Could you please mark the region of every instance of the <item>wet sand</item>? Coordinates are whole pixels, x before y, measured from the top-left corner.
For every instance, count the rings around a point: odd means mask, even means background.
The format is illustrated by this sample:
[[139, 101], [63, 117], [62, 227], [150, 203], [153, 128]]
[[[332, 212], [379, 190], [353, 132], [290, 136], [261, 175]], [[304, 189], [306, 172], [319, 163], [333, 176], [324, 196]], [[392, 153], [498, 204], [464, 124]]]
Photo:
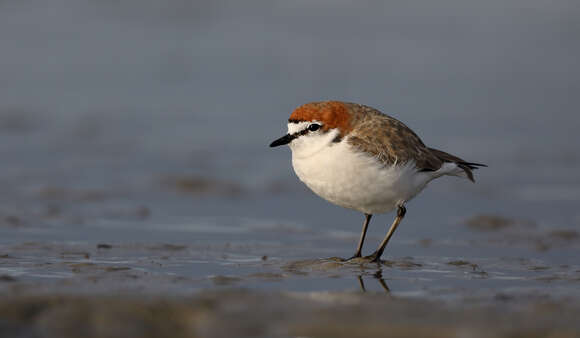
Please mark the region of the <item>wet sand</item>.
[[451, 306], [439, 302], [403, 299], [382, 293], [358, 293], [314, 292], [310, 293], [260, 292], [241, 290], [207, 291], [190, 297], [96, 296], [67, 296], [3, 297], [0, 307], [0, 335], [16, 337], [138, 337], [231, 337], [233, 333], [238, 337], [342, 337], [365, 336], [416, 337], [578, 337], [580, 324], [577, 320], [580, 310], [577, 306], [546, 301], [537, 302], [514, 309], [504, 304], [487, 305]]
[[[580, 237], [574, 228], [555, 228], [537, 221], [494, 214], [476, 214], [441, 226], [446, 232], [429, 232], [430, 221], [419, 223], [411, 218], [406, 227], [421, 227], [422, 233], [396, 236], [379, 265], [363, 258], [344, 260], [358, 239], [358, 229], [317, 228], [314, 221], [301, 223], [235, 216], [222, 217], [198, 216], [218, 201], [234, 215], [256, 204], [290, 204], [308, 209], [309, 200], [300, 200], [292, 192], [250, 191], [216, 179], [174, 176], [151, 179], [134, 202], [130, 191], [42, 188], [23, 196], [12, 213], [4, 215], [0, 227], [0, 332], [1, 336], [38, 337], [109, 337], [117, 336], [174, 337], [229, 337], [234, 331], [238, 337], [342, 337], [380, 335], [408, 337], [426, 336], [433, 337], [465, 336], [474, 337], [571, 337], [580, 335], [580, 266], [573, 256], [580, 247]], [[369, 232], [365, 252], [381, 240], [381, 229]]]
[[[381, 335], [408, 337], [426, 336], [513, 337], [571, 337], [580, 335], [580, 265], [574, 256], [580, 247], [580, 237], [573, 227], [555, 227], [540, 221], [483, 212], [448, 222], [419, 213], [419, 219], [410, 218], [390, 244], [380, 265], [362, 258], [346, 260], [358, 239], [358, 223], [356, 227], [317, 226], [321, 221], [290, 222], [283, 218], [238, 216], [258, 205], [292, 205], [316, 215], [312, 202], [289, 190], [250, 190], [223, 180], [189, 176], [155, 177], [139, 188], [139, 199], [131, 189], [72, 189], [58, 186], [44, 187], [20, 195], [10, 213], [4, 213], [0, 223], [0, 332], [1, 336], [38, 337], [109, 337], [117, 336], [174, 337], [229, 337], [234, 331], [238, 337], [341, 337]], [[364, 251], [368, 251], [381, 240], [382, 229], [376, 226], [370, 230]], [[217, 214], [216, 205], [227, 211], [219, 217], [206, 215]], [[446, 199], [432, 209], [445, 208]], [[453, 204], [462, 203], [461, 194]], [[435, 223], [440, 231], [430, 230]], [[471, 200], [486, 199], [476, 195]]]
[[[0, 335], [19, 337], [108, 337], [129, 336], [156, 337], [230, 337], [234, 331], [237, 337], [349, 337], [356, 336], [435, 337], [575, 337], [580, 335], [580, 268], [576, 266], [555, 266], [539, 260], [502, 258], [466, 260], [461, 258], [421, 257], [387, 257], [380, 265], [364, 259], [345, 260], [338, 257], [323, 258], [289, 259], [279, 254], [283, 251], [245, 242], [196, 245], [166, 242], [128, 243], [119, 242], [69, 243], [43, 241], [1, 246], [0, 265]], [[533, 236], [528, 250], [536, 251]], [[437, 249], [438, 243], [432, 241], [428, 247]], [[261, 255], [268, 250], [272, 255]]]

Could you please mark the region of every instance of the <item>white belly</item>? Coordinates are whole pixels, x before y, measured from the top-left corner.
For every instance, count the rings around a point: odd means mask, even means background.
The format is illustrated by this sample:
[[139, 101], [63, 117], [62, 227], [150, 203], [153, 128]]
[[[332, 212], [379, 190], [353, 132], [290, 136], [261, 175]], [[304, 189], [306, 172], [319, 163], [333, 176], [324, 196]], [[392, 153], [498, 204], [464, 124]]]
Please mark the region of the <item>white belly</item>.
[[293, 154], [292, 159], [293, 168], [299, 179], [307, 185], [313, 192], [332, 203], [368, 214], [389, 212], [411, 199], [424, 188], [427, 183], [434, 177], [429, 173], [417, 172], [414, 163], [386, 167], [373, 157], [365, 153], [355, 152], [344, 139], [342, 142], [327, 147], [311, 156], [300, 158]]

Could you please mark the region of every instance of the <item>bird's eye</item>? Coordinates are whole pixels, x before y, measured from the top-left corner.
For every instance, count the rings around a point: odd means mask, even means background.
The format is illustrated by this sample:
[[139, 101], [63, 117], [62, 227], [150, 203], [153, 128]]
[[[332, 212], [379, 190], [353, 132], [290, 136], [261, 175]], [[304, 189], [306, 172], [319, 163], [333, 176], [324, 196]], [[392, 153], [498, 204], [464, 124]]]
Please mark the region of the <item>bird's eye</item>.
[[318, 124], [311, 124], [308, 126], [308, 130], [311, 131], [315, 131], [319, 129], [320, 129], [320, 125]]

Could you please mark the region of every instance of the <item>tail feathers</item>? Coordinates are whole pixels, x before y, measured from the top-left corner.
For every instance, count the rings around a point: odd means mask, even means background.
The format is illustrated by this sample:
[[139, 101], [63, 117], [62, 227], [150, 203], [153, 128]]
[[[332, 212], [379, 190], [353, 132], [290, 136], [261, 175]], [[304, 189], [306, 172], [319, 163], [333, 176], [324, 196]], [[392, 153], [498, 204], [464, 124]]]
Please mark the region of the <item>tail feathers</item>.
[[439, 159], [445, 163], [454, 163], [463, 171], [456, 174], [463, 174], [467, 176], [467, 178], [473, 182], [475, 182], [472, 170], [477, 169], [481, 167], [487, 167], [487, 165], [478, 163], [464, 161], [464, 160], [460, 158], [442, 151], [432, 148], [428, 148], [434, 156], [435, 156]]

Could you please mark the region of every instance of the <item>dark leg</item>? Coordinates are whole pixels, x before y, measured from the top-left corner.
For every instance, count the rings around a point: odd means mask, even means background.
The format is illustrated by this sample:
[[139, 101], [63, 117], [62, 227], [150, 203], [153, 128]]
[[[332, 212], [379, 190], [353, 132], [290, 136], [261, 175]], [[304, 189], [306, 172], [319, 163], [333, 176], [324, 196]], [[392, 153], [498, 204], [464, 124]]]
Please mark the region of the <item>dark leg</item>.
[[357, 248], [357, 249], [354, 255], [350, 259], [361, 257], [361, 253], [363, 245], [367, 230], [369, 224], [372, 217], [372, 214], [365, 214], [365, 218], [361, 234]]
[[371, 255], [366, 257], [367, 258], [371, 259], [372, 262], [380, 262], [380, 258], [388, 242], [392, 236], [401, 221], [404, 217], [406, 212], [406, 208], [402, 205], [398, 207], [397, 216], [391, 226], [386, 236], [381, 243], [378, 249]]

